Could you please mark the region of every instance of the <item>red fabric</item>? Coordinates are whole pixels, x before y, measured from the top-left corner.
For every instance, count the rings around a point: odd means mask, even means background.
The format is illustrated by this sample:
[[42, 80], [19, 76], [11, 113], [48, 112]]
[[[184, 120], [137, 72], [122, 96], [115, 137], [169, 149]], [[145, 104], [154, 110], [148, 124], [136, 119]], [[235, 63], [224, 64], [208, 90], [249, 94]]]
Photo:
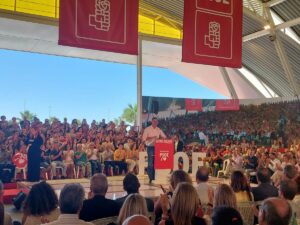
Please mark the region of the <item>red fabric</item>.
[[4, 187], [5, 190], [12, 189], [17, 189], [17, 183], [6, 183], [5, 182]]
[[174, 142], [171, 140], [157, 140], [155, 144], [155, 153], [154, 168], [157, 169], [173, 169], [174, 157]]
[[243, 8], [241, 0], [188, 0], [184, 2], [184, 21], [183, 52], [182, 60], [185, 62], [213, 65], [217, 66], [239, 68], [242, 66], [242, 30]]
[[60, 3], [59, 38], [59, 44], [64, 45], [98, 50], [137, 55], [138, 53], [138, 0], [61, 0]]
[[216, 100], [216, 111], [236, 111], [240, 109], [240, 103], [238, 99], [231, 99], [229, 100]]
[[202, 100], [200, 99], [185, 99], [185, 102], [186, 106], [185, 106], [187, 111], [202, 111]]
[[12, 204], [13, 200], [13, 198], [17, 196], [17, 194], [21, 191], [18, 189], [11, 189], [7, 190], [4, 190], [3, 199], [3, 203], [6, 204]]

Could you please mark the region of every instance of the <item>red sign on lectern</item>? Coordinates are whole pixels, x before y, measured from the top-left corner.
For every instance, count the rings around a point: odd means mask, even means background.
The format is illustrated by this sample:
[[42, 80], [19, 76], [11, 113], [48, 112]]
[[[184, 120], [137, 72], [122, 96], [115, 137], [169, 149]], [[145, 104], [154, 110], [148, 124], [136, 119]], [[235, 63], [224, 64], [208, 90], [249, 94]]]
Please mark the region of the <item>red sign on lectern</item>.
[[184, 12], [184, 25], [183, 48], [183, 54], [182, 59], [184, 62], [188, 62], [206, 64], [227, 67], [241, 67], [242, 61], [242, 10], [243, 8], [241, 0], [191, 0], [185, 1]]
[[155, 144], [155, 155], [154, 168], [157, 169], [173, 169], [174, 153], [174, 145], [173, 140], [157, 140]]
[[138, 0], [61, 0], [60, 3], [59, 38], [59, 44], [64, 45], [98, 50], [137, 55], [138, 51]]

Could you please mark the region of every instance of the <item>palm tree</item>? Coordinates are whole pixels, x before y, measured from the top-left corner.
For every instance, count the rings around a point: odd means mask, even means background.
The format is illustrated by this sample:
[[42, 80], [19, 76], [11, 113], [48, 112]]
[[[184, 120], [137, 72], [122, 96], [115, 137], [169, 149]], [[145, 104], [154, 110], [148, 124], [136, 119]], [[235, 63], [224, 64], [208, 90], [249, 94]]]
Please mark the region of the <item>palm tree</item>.
[[121, 118], [127, 122], [132, 124], [136, 121], [137, 113], [137, 104], [136, 104], [133, 106], [132, 104], [128, 104], [128, 107], [125, 108], [121, 117]]
[[30, 110], [26, 110], [22, 112], [20, 112], [20, 114], [22, 119], [24, 119], [24, 117], [28, 118], [26, 119], [32, 122], [34, 117], [36, 117], [36, 114], [29, 111]]

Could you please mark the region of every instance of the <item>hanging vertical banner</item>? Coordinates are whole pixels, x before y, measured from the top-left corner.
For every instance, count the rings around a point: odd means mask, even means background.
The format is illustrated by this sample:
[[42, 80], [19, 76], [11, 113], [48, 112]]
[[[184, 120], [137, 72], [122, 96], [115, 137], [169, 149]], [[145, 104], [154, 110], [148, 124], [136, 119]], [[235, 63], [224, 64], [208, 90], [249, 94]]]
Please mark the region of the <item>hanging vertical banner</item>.
[[138, 0], [61, 0], [60, 3], [59, 38], [59, 44], [64, 45], [90, 49], [137, 55], [138, 53]]
[[216, 110], [219, 111], [238, 111], [240, 108], [240, 103], [238, 99], [231, 99], [227, 100], [216, 100]]
[[225, 67], [240, 68], [242, 65], [242, 31], [243, 9], [243, 0], [184, 0], [184, 16], [182, 61], [192, 63], [205, 64]]
[[186, 111], [202, 111], [202, 100], [200, 99], [185, 99], [185, 107]]

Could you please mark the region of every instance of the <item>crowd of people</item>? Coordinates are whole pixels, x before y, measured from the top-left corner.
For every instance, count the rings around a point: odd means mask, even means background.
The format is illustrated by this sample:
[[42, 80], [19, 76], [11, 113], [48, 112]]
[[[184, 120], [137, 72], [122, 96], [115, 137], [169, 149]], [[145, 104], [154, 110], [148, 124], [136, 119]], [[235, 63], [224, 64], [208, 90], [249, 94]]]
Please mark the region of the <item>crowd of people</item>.
[[[9, 122], [5, 116], [1, 116], [0, 127], [0, 174], [3, 182], [12, 181], [11, 175], [20, 169], [27, 170], [28, 181], [36, 181], [49, 175], [49, 179], [91, 177], [91, 190], [87, 200], [84, 200], [84, 192], [81, 184], [71, 184], [64, 187], [58, 199], [51, 186], [44, 181], [33, 186], [24, 204], [24, 215], [22, 223], [27, 225], [44, 223], [55, 224], [87, 224], [98, 219], [118, 216], [114, 224], [142, 224], [134, 221], [142, 221], [147, 224], [151, 215], [152, 223], [161, 225], [236, 224], [254, 224], [251, 218], [257, 217], [256, 223], [263, 225], [275, 225], [296, 224], [300, 216], [299, 201], [300, 145], [300, 123], [298, 114], [299, 102], [288, 103], [265, 104], [258, 106], [241, 106], [240, 111], [228, 112], [207, 112], [160, 120], [153, 118], [151, 126], [138, 132], [134, 127], [128, 127], [123, 121], [118, 125], [112, 122], [106, 123], [104, 119], [99, 123], [93, 120], [90, 126], [84, 118], [80, 124], [75, 118], [70, 124], [66, 118], [62, 122], [55, 118], [51, 123], [47, 118], [43, 123], [36, 117], [31, 121], [24, 117], [20, 122], [15, 117]], [[175, 151], [185, 151], [189, 155], [195, 151], [205, 152], [204, 167], [199, 168], [196, 176], [197, 186], [193, 187], [190, 176], [182, 170], [172, 172], [169, 190], [162, 194], [155, 204], [152, 199], [145, 198], [139, 194], [139, 182], [135, 175], [138, 170], [139, 153], [148, 150], [148, 171], [150, 182], [154, 179], [153, 158], [149, 156], [154, 151], [153, 144], [157, 138], [173, 138], [175, 145]], [[115, 201], [104, 198], [108, 187], [107, 175], [124, 174], [124, 189], [128, 195]], [[209, 185], [209, 176], [222, 176], [230, 179], [230, 184], [220, 184], [216, 188]], [[257, 187], [251, 188], [249, 182], [258, 183]], [[39, 155], [34, 155], [34, 147], [39, 149]], [[260, 205], [260, 210], [253, 206], [254, 202]], [[19, 162], [28, 162], [20, 168]], [[160, 129], [156, 129], [158, 122]], [[249, 218], [249, 212], [253, 213]]]
[[[300, 177], [297, 173], [294, 178], [283, 177], [278, 188], [271, 183], [270, 172], [267, 168], [259, 168], [257, 172], [258, 186], [252, 188], [243, 172], [237, 170], [232, 172], [229, 184], [224, 183], [213, 186], [209, 181], [209, 168], [203, 166], [198, 169], [196, 176], [197, 185], [193, 185], [191, 176], [183, 170], [174, 170], [170, 176], [169, 188], [164, 190], [158, 199], [149, 199], [139, 193], [140, 183], [135, 174], [131, 173], [126, 174], [123, 181], [123, 187], [127, 194], [119, 199], [112, 200], [105, 197], [108, 190], [108, 180], [104, 174], [94, 174], [90, 180], [90, 190], [86, 199], [84, 187], [78, 183], [65, 184], [58, 197], [50, 184], [44, 181], [34, 184], [31, 189], [23, 205], [23, 216], [20, 222], [15, 221], [16, 224], [31, 225], [48, 224], [46, 225], [75, 224], [85, 225], [98, 224], [117, 225], [131, 224], [136, 225], [221, 225], [251, 225], [255, 224], [264, 225], [294, 225], [298, 224], [300, 217]], [[0, 206], [0, 224], [12, 225], [11, 218]], [[0, 193], [2, 196], [3, 186], [0, 182]]]

